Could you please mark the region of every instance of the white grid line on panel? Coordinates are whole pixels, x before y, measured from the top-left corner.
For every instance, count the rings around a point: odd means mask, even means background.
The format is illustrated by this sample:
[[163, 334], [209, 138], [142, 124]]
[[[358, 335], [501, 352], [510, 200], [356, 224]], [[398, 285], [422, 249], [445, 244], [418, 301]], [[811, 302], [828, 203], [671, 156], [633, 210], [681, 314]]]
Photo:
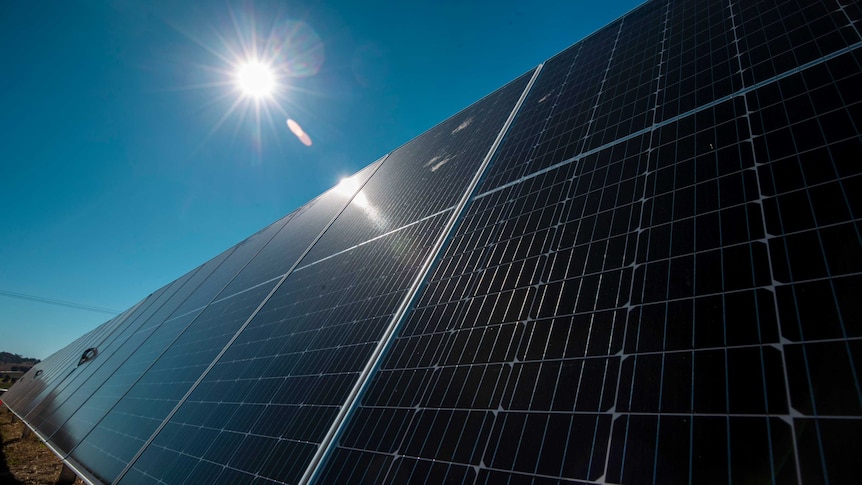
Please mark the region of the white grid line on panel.
[[[261, 309], [299, 264], [304, 256], [308, 254], [317, 241], [321, 239], [328, 229], [348, 206], [365, 185], [388, 158], [388, 153], [364, 182], [359, 186], [336, 214], [330, 220], [300, 255], [288, 271], [280, 279], [232, 337], [184, 395], [168, 414], [116, 478], [113, 483], [117, 485], [133, 466], [136, 461], [165, 426], [225, 353], [231, 345], [239, 336]], [[261, 248], [265, 247], [265, 243]]]
[[351, 412], [357, 405], [363, 391], [367, 386], [374, 372], [379, 366], [400, 324], [404, 320], [430, 271], [471, 199], [472, 195], [482, 178], [490, 162], [542, 69], [540, 64], [534, 71], [528, 83], [474, 176], [468, 185], [424, 263], [418, 272], [416, 278], [395, 313], [390, 324], [382, 336], [372, 355], [341, 409], [308, 466], [299, 483], [305, 485], [313, 481], [344, 427]]

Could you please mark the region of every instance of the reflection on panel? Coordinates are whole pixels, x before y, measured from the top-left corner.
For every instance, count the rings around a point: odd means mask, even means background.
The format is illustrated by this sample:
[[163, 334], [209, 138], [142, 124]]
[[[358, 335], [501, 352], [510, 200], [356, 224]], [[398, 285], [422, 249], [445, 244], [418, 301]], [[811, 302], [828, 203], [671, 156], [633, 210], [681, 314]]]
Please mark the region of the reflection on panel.
[[220, 295], [227, 296], [251, 287], [259, 283], [272, 280], [287, 273], [317, 236], [344, 207], [377, 169], [381, 161], [374, 163], [292, 213], [288, 222], [237, 276]]
[[[412, 284], [453, 212], [446, 206], [455, 203], [476, 173], [525, 86], [526, 76], [498, 91], [457, 116], [388, 156], [375, 174], [268, 301], [125, 476], [123, 482], [138, 483], [159, 476], [159, 464], [168, 461], [184, 463], [170, 480], [251, 480], [254, 476], [292, 484], [300, 479], [355, 385]], [[451, 161], [449, 181], [435, 193], [403, 200], [394, 206], [391, 201], [374, 208], [375, 216], [395, 224], [381, 236], [383, 228], [369, 225], [370, 200], [395, 200], [408, 194], [394, 189], [414, 183], [416, 174], [427, 179]], [[353, 236], [360, 244], [345, 248], [345, 228], [365, 228]], [[471, 118], [483, 114], [500, 122], [490, 126], [472, 126]], [[424, 160], [430, 153], [450, 153], [451, 160], [438, 160], [435, 168]], [[226, 463], [227, 469], [214, 468], [213, 463]], [[465, 146], [466, 139], [473, 139], [474, 145]], [[179, 443], [177, 436], [192, 437]]]
[[524, 75], [392, 152], [339, 218], [327, 232], [327, 238], [318, 242], [305, 260], [314, 261], [435, 214], [452, 206], [458, 201], [484, 159], [530, 78], [531, 72]]
[[516, 180], [520, 177], [548, 167], [576, 155], [581, 151], [584, 139], [591, 131], [594, 109], [602, 93], [602, 85], [612, 53], [622, 26], [621, 22], [617, 21], [563, 52], [546, 63], [518, 114], [518, 122], [512, 126], [504, 143], [499, 147], [494, 163], [494, 169], [487, 174], [480, 188], [481, 192]]
[[188, 328], [135, 383], [98, 423], [80, 444], [71, 451], [70, 456], [101, 481], [111, 482], [167, 416], [239, 328], [251, 315], [275, 284], [270, 283], [209, 305], [192, 323]]
[[146, 477], [156, 477], [163, 461], [182, 461], [184, 465], [171, 480], [197, 482], [212, 472], [210, 462], [223, 463], [231, 468], [230, 475], [218, 475], [214, 481], [238, 480], [247, 481], [259, 476], [292, 484], [299, 479], [346, 398], [439, 233], [445, 217], [440, 215], [294, 272], [281, 286], [136, 463], [123, 482], [140, 483]]
[[[574, 117], [556, 115], [573, 75], [564, 65], [582, 64], [587, 42], [611, 44], [605, 30], [549, 61], [492, 165], [481, 193], [475, 198], [409, 318], [319, 476], [318, 483], [555, 483], [562, 481], [617, 483], [767, 483], [821, 483], [859, 480], [852, 437], [861, 424], [859, 298], [850, 296], [862, 281], [858, 186], [860, 137], [859, 56], [854, 53], [822, 60], [799, 73], [784, 72], [805, 62], [801, 55], [755, 90], [743, 85], [733, 23], [728, 2], [651, 2], [624, 18], [607, 72], [588, 84], [601, 83], [597, 101]], [[831, 41], [854, 32], [841, 11], [816, 2], [798, 12], [798, 4], [786, 2], [750, 23], [800, 25], [808, 18], [819, 21], [775, 43], [798, 43], [784, 51], [822, 46], [813, 59], [847, 45]], [[617, 69], [628, 68], [643, 75], [620, 77]], [[754, 2], [746, 11], [766, 9], [769, 2]]]
[[[122, 341], [117, 349], [106, 348], [98, 363], [88, 375], [85, 381], [74, 383], [71, 394], [50, 414], [49, 420], [55, 426], [46, 430], [55, 446], [62, 450], [71, 450], [90, 430], [92, 426], [83, 426], [76, 414], [81, 409], [89, 418], [86, 422], [92, 425], [105, 413], [109, 409], [104, 401], [98, 406], [91, 403], [93, 394], [104, 395], [104, 391], [112, 387], [107, 384], [117, 374], [129, 376], [131, 370], [130, 361], [134, 359], [141, 361], [140, 356], [149, 354], [140, 349], [145, 345], [150, 349], [164, 350], [172, 340], [199, 312], [186, 313], [182, 318], [168, 318], [178, 307], [200, 288], [201, 284], [219, 268], [232, 253], [228, 250], [182, 278], [178, 279], [166, 293], [167, 297], [153, 305], [153, 311], [140, 316], [134, 326], [132, 335]], [[148, 363], [154, 362], [157, 354], [141, 360]], [[54, 437], [50, 435], [63, 426], [63, 432]], [[156, 333], [163, 338], [155, 338]]]
[[142, 302], [116, 317], [101, 325], [73, 343], [50, 357], [44, 362], [36, 365], [18, 382], [24, 386], [15, 385], [4, 397], [7, 403], [13, 403], [15, 399], [20, 399], [19, 403], [13, 409], [22, 417], [29, 414], [59, 386], [63, 385], [67, 380], [73, 376], [80, 365], [84, 363], [82, 358], [89, 349], [97, 349], [106, 340], [116, 336], [117, 329], [125, 324], [129, 317], [147, 308], [165, 291], [164, 287], [148, 297]]
[[100, 379], [105, 373], [103, 367], [117, 360], [125, 360], [128, 356], [128, 352], [123, 352], [116, 356], [116, 351], [122, 348], [138, 330], [141, 324], [156, 314], [163, 305], [170, 300], [178, 289], [184, 286], [191, 274], [188, 274], [172, 283], [144, 309], [130, 316], [117, 334], [116, 338], [96, 347], [97, 356], [85, 365], [80, 365], [59, 385], [28, 415], [27, 419], [45, 435], [49, 437], [68, 419], [68, 406], [73, 410], [96, 389], [88, 384], [95, 373], [95, 386], [98, 387]]

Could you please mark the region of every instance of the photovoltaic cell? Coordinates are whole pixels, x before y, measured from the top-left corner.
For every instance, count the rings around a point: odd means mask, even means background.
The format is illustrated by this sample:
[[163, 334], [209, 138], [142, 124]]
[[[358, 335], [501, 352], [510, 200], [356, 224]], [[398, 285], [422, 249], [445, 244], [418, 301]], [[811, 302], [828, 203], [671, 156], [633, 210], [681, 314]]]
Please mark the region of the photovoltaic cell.
[[[728, 483], [856, 483], [861, 477], [854, 444], [862, 430], [862, 308], [858, 296], [862, 283], [862, 90], [861, 9], [855, 2], [778, 0], [653, 0], [627, 14], [528, 73], [439, 125], [39, 364], [5, 396], [7, 403], [91, 481], [132, 483]], [[105, 352], [79, 368], [78, 357], [92, 345]]]

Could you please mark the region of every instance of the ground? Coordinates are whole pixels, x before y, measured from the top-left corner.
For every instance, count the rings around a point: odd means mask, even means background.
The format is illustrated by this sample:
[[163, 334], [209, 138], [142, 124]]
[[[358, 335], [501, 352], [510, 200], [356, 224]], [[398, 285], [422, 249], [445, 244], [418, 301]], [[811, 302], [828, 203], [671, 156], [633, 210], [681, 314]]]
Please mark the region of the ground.
[[[2, 449], [0, 449], [0, 485], [43, 485], [54, 484], [59, 475], [62, 466], [61, 462], [53, 452], [37, 437], [32, 432], [28, 438], [21, 438], [24, 425], [4, 405], [0, 405], [0, 438], [2, 438]], [[75, 485], [84, 485], [80, 478], [75, 481]]]

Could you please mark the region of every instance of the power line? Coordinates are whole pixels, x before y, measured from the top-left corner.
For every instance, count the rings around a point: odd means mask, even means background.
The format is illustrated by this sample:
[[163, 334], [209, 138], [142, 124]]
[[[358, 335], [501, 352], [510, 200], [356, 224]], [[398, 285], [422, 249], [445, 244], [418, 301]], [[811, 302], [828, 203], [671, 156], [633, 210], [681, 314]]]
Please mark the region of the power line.
[[119, 311], [93, 306], [71, 302], [43, 297], [12, 292], [4, 290], [0, 290], [0, 295], [15, 298], [49, 304], [68, 307], [83, 310], [105, 313], [116, 315], [120, 313]]

